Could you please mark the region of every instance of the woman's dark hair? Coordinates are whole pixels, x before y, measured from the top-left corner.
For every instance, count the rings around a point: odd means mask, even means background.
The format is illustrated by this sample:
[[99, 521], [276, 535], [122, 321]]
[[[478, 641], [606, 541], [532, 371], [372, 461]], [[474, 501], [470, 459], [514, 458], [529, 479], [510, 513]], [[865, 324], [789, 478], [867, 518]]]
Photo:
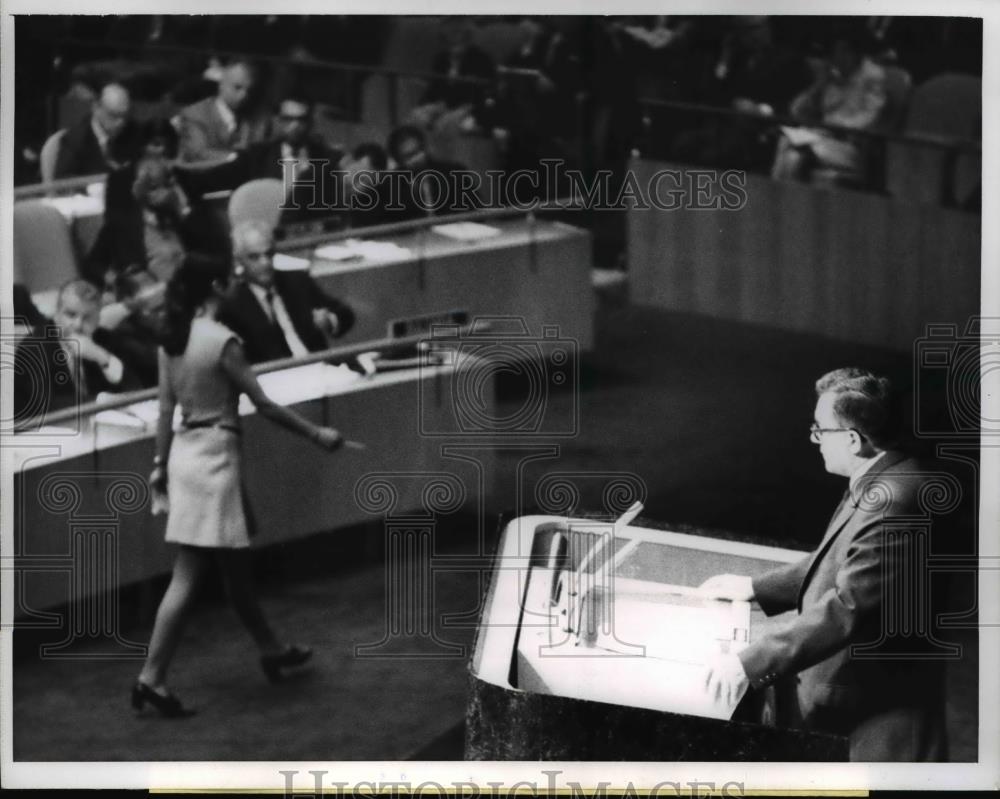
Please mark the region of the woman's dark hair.
[[153, 143], [160, 143], [165, 151], [165, 156], [169, 159], [176, 158], [179, 144], [179, 134], [169, 120], [161, 118], [154, 118], [146, 121], [139, 127], [139, 144], [142, 149]]
[[219, 259], [190, 253], [168, 282], [166, 292], [166, 317], [160, 343], [168, 354], [175, 356], [183, 354], [187, 346], [193, 316], [195, 312], [214, 292], [216, 283], [227, 284], [229, 277], [229, 265]]

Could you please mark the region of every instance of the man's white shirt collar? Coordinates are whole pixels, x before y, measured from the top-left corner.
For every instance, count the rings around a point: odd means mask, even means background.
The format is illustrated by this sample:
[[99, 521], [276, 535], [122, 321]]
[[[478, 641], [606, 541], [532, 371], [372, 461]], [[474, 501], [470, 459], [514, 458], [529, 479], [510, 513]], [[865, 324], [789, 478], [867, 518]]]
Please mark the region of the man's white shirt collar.
[[230, 132], [234, 131], [237, 126], [237, 121], [236, 116], [226, 103], [220, 98], [216, 96], [216, 106], [219, 113]]

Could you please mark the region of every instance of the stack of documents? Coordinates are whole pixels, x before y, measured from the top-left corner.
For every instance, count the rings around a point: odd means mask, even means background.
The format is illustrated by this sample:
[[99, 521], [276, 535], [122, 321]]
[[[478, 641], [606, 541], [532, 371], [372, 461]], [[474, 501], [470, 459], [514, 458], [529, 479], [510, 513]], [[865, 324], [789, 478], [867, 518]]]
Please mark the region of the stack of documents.
[[309, 270], [311, 263], [309, 259], [292, 256], [282, 253], [275, 253], [273, 260], [273, 265], [275, 270], [284, 271], [292, 271]]
[[[324, 363], [315, 363], [260, 375], [258, 379], [265, 393], [278, 404], [288, 405], [323, 397], [336, 392], [363, 377], [345, 365], [332, 365]], [[256, 412], [247, 395], [242, 395], [240, 401], [240, 415], [247, 415]]]
[[434, 232], [459, 241], [474, 241], [494, 237], [501, 233], [501, 229], [474, 222], [460, 222], [431, 226]]
[[369, 241], [350, 238], [343, 241], [317, 247], [314, 253], [315, 257], [327, 261], [339, 261], [362, 260], [377, 262], [387, 262], [403, 260], [413, 257], [413, 253], [408, 248], [402, 247], [392, 242]]
[[104, 203], [103, 198], [89, 195], [78, 194], [74, 195], [42, 198], [42, 202], [56, 209], [69, 221], [85, 216], [98, 216], [104, 214]]

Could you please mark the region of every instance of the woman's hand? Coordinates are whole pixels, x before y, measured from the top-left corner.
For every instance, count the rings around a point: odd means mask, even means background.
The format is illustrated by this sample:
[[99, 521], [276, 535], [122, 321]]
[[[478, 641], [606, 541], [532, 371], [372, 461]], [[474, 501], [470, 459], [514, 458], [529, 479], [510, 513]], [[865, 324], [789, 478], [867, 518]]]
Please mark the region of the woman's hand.
[[343, 445], [343, 438], [340, 433], [336, 429], [328, 427], [318, 427], [313, 439], [321, 446], [329, 451], [335, 451]]

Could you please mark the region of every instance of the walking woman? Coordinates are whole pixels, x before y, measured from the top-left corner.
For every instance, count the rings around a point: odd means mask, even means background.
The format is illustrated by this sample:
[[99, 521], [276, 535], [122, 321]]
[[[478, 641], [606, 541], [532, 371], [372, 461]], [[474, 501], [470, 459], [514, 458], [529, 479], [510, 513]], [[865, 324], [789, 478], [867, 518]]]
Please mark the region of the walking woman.
[[[244, 355], [240, 339], [214, 317], [230, 289], [227, 265], [191, 255], [174, 274], [167, 287], [167, 316], [159, 357], [159, 415], [153, 473], [149, 477], [155, 500], [167, 497], [169, 509], [165, 539], [180, 545], [169, 587], [158, 609], [147, 658], [131, 693], [131, 705], [139, 711], [148, 703], [167, 718], [192, 715], [167, 688], [167, 670], [179, 642], [188, 610], [213, 560], [220, 567], [230, 601], [260, 650], [260, 664], [269, 680], [280, 681], [282, 668], [300, 665], [311, 657], [311, 649], [281, 644], [262, 611], [252, 586], [250, 540], [253, 528], [241, 483], [241, 429], [237, 403], [244, 392], [263, 416], [331, 451], [342, 445], [341, 435], [334, 429], [318, 426], [266, 397]], [[180, 404], [182, 424], [175, 437], [173, 430], [175, 405]]]

